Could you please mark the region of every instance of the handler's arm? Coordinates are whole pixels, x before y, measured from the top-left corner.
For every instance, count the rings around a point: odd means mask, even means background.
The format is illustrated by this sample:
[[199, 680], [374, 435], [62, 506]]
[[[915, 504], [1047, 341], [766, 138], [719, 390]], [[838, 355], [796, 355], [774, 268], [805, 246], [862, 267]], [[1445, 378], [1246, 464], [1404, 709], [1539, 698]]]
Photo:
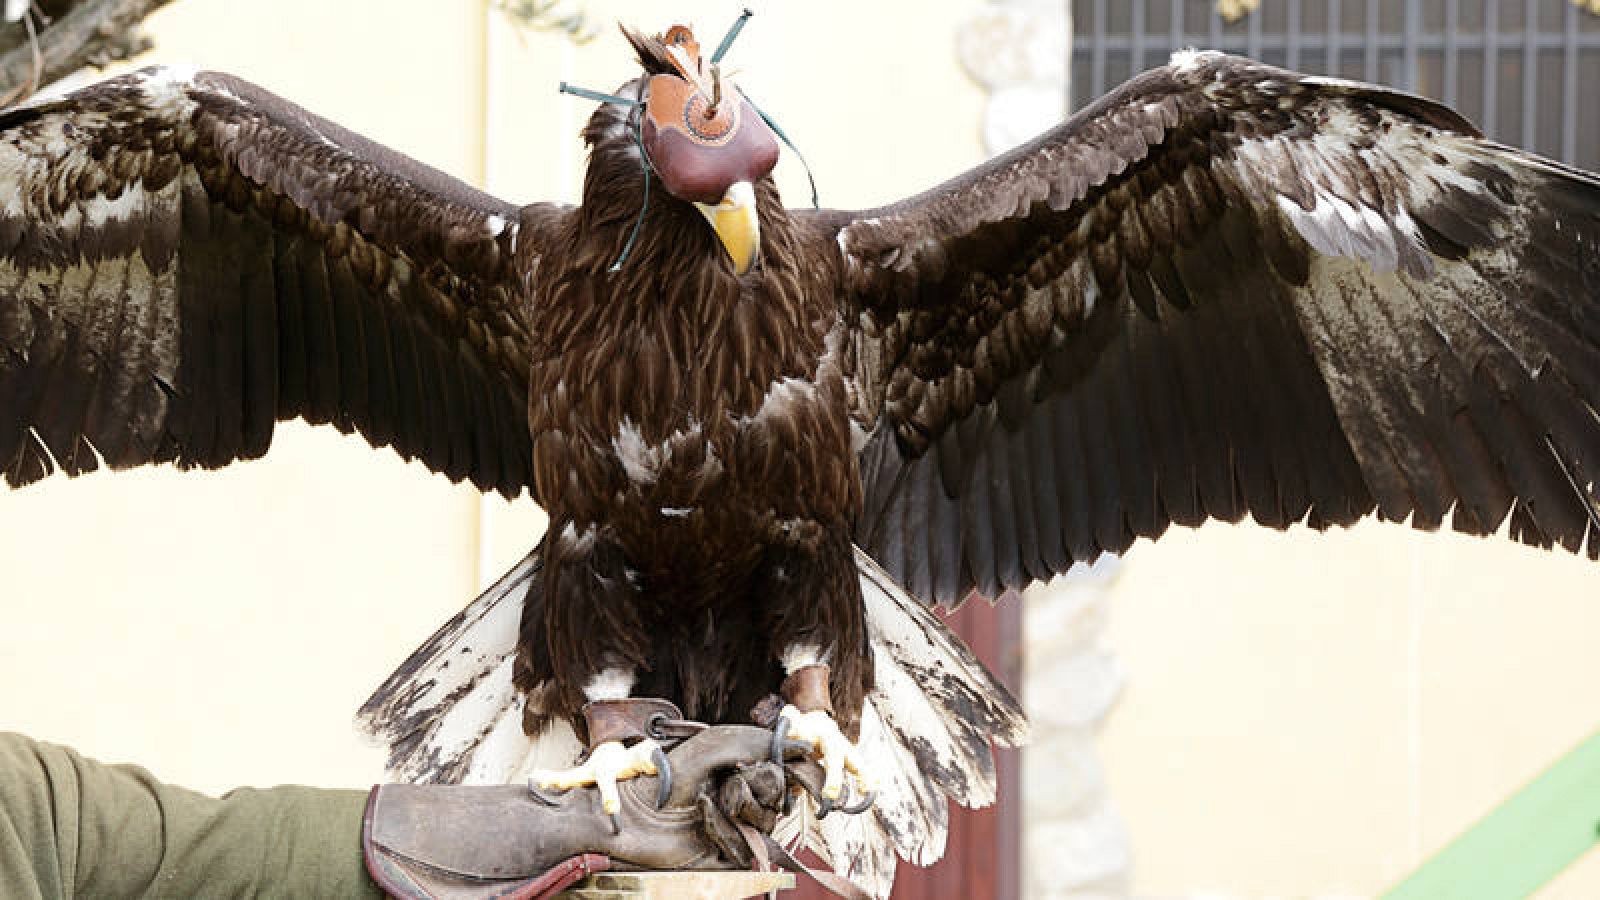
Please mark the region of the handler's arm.
[[63, 747], [37, 742], [19, 735], [0, 733], [0, 882], [7, 897], [278, 896], [384, 897], [365, 872], [359, 841], [367, 792], [289, 787], [236, 790], [219, 799], [159, 783], [141, 767], [103, 765]]

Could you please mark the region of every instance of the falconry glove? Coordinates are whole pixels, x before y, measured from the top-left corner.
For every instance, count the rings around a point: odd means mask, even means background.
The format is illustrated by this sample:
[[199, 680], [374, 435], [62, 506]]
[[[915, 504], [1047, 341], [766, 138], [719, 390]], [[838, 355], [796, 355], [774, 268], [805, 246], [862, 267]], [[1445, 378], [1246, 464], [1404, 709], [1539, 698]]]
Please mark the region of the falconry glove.
[[615, 822], [602, 812], [598, 790], [576, 789], [552, 797], [520, 786], [379, 785], [372, 790], [363, 823], [363, 850], [369, 872], [383, 889], [403, 900], [546, 897], [555, 894], [589, 874], [616, 868], [661, 870], [745, 868], [753, 859], [741, 830], [764, 836], [775, 826], [786, 790], [784, 771], [769, 759], [772, 732], [749, 726], [714, 726], [682, 742], [668, 754], [675, 777], [665, 797], [659, 796], [659, 776], [643, 776], [619, 785], [621, 805]]

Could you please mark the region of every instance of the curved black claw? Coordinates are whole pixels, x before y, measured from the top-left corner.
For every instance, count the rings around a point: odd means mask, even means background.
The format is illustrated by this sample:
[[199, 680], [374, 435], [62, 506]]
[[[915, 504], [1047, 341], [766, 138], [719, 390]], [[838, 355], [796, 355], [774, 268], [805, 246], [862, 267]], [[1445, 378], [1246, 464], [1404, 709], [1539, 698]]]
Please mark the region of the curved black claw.
[[790, 723], [788, 719], [780, 716], [775, 724], [773, 736], [770, 745], [770, 753], [771, 761], [781, 766], [785, 763], [785, 753], [788, 733], [790, 729]]
[[814, 783], [811, 777], [802, 769], [790, 769], [789, 773], [794, 783], [798, 784], [815, 801], [820, 805], [824, 799], [822, 795], [820, 783]]
[[[849, 815], [855, 815], [865, 812], [873, 806], [877, 795], [877, 791], [869, 791], [859, 801], [842, 803], [826, 797], [822, 793], [820, 785], [813, 783], [809, 778], [791, 770], [792, 782], [799, 785], [805, 792], [809, 794], [817, 805], [817, 818], [821, 820], [831, 813], [837, 811]], [[790, 798], [786, 795], [786, 801]]]
[[812, 749], [811, 745], [803, 741], [791, 740], [787, 738], [790, 728], [790, 721], [781, 717], [774, 726], [774, 732], [770, 745], [770, 756], [773, 762], [783, 764], [790, 753], [804, 755]]
[[671, 793], [673, 780], [670, 762], [664, 750], [657, 746], [652, 750], [652, 760], [657, 769], [658, 777], [658, 793], [656, 801], [656, 809], [661, 809], [665, 806]]
[[851, 805], [847, 805], [838, 807], [839, 812], [849, 815], [858, 815], [868, 810], [874, 805], [877, 791], [869, 791], [865, 795], [858, 803]]
[[615, 813], [610, 813], [609, 817], [612, 828], [612, 832], [613, 836], [621, 836], [622, 830], [619, 814]]
[[[561, 805], [558, 801], [544, 794], [540, 786], [536, 784], [534, 780], [530, 778], [528, 784], [528, 790], [533, 799], [537, 802], [547, 807], [556, 808]], [[555, 794], [555, 797], [561, 797], [565, 795], [566, 791], [560, 791]]]

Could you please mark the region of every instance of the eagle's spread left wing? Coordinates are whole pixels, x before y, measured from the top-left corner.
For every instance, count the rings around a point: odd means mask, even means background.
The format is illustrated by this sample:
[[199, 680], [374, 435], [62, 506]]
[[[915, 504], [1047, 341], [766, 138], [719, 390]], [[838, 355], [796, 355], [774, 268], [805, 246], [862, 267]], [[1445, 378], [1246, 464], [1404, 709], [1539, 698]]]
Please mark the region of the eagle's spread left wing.
[[531, 481], [525, 383], [529, 342], [514, 255], [530, 266], [541, 236], [563, 211], [553, 207], [515, 208], [231, 76], [151, 69], [103, 82], [66, 97], [0, 113], [0, 474], [11, 485], [27, 484], [59, 468], [69, 473], [166, 461], [211, 468], [265, 453], [277, 420], [297, 417], [352, 430], [455, 479], [514, 495]]
[[1600, 179], [1485, 140], [1455, 113], [1428, 101], [1370, 86], [1307, 77], [1219, 54], [1192, 54], [1138, 78], [1040, 138], [943, 186], [891, 207], [831, 220], [864, 325], [857, 333], [860, 398], [878, 427], [861, 456], [867, 499], [857, 541], [921, 596], [953, 604], [975, 588], [989, 597], [1181, 524], [1249, 516], [1271, 526], [1348, 524], [1369, 513], [1434, 529], [1450, 514], [1455, 529], [1490, 534], [1510, 515], [1513, 536], [1530, 543], [1600, 553], [1594, 506], [1600, 443]]

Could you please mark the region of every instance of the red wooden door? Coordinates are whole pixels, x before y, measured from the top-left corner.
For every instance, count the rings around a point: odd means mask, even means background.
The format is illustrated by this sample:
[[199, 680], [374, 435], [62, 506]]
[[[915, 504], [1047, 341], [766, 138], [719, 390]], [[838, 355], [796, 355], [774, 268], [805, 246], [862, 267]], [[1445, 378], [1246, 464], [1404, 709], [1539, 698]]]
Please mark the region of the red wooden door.
[[[1020, 764], [1017, 750], [1002, 749], [996, 754], [999, 777], [999, 801], [993, 806], [978, 811], [952, 807], [950, 832], [944, 858], [926, 869], [900, 861], [893, 893], [894, 900], [1015, 900], [1020, 897], [1021, 827]], [[978, 598], [965, 603], [947, 622], [1007, 686], [1021, 699], [1021, 598], [1008, 593], [995, 607]], [[825, 900], [833, 896], [802, 877], [796, 890], [779, 895], [784, 900]]]

